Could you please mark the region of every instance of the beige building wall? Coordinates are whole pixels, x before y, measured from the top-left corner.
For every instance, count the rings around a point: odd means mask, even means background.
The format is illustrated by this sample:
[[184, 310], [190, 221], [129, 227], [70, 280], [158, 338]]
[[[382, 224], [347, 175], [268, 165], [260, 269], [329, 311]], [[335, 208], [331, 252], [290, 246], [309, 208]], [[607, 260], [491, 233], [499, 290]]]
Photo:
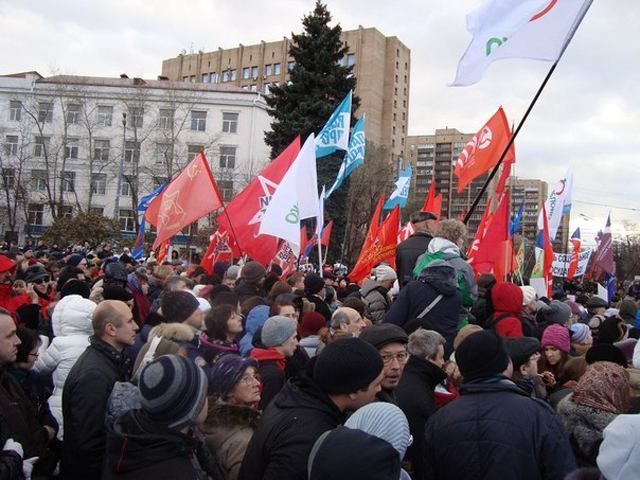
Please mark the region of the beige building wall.
[[[361, 104], [356, 116], [366, 113], [366, 139], [389, 149], [391, 159], [397, 164], [403, 163], [398, 159], [405, 159], [410, 87], [410, 50], [396, 37], [387, 37], [375, 28], [360, 28], [342, 32], [342, 40], [350, 51], [343, 60], [344, 64], [354, 65], [354, 74], [357, 79], [356, 95], [360, 96]], [[240, 43], [237, 47], [182, 55], [162, 61], [162, 75], [172, 80], [211, 83], [228, 83], [267, 95], [271, 85], [284, 83], [289, 80], [288, 71], [293, 61], [289, 56], [290, 39], [283, 37], [281, 41], [267, 42], [246, 46]]]

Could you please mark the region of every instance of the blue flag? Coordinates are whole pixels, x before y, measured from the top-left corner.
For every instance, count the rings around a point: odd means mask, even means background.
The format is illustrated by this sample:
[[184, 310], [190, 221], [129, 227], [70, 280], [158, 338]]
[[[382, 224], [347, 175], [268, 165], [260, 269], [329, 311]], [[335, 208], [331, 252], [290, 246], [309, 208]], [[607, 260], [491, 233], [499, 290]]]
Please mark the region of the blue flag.
[[398, 179], [395, 184], [396, 188], [382, 208], [385, 209], [391, 209], [398, 205], [402, 208], [405, 207], [408, 199], [412, 173], [412, 168], [410, 163], [405, 169], [400, 172]]
[[157, 187], [149, 194], [141, 198], [139, 203], [137, 207], [137, 212], [145, 212], [152, 200], [156, 198], [156, 196], [160, 194], [167, 184], [167, 182], [163, 182], [162, 184]]
[[351, 90], [332, 114], [327, 122], [316, 138], [316, 158], [320, 158], [331, 154], [338, 150], [348, 150], [352, 99], [352, 92]]
[[324, 196], [326, 200], [332, 193], [339, 188], [346, 177], [356, 168], [364, 163], [365, 153], [365, 115], [363, 114], [358, 120], [353, 129], [349, 143], [349, 149], [343, 160], [335, 181], [333, 185]]
[[143, 246], [144, 242], [144, 235], [146, 224], [144, 215], [149, 205], [163, 190], [166, 186], [168, 182], [164, 182], [149, 194], [142, 197], [136, 209], [138, 212], [142, 212], [142, 218], [139, 224], [139, 229], [136, 237], [136, 241], [131, 253], [133, 258], [136, 260], [141, 260], [143, 256], [144, 252]]
[[514, 216], [509, 229], [510, 236], [513, 236], [520, 228], [522, 217], [524, 205], [524, 201], [523, 201], [520, 206], [517, 212]]

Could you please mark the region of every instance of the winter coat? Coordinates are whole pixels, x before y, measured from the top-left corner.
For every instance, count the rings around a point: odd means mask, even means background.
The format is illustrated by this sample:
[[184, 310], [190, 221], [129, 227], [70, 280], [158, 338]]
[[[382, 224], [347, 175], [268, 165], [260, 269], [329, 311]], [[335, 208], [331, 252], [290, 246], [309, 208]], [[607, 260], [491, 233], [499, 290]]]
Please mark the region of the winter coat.
[[59, 425], [57, 421], [51, 412], [49, 405], [47, 401], [50, 396], [53, 389], [49, 378], [19, 367], [15, 365], [9, 367], [8, 372], [16, 378], [21, 386], [26, 397], [31, 402], [38, 424], [43, 427], [47, 426], [53, 429], [57, 433]]
[[128, 275], [127, 286], [132, 293], [134, 298], [134, 307], [133, 311], [136, 322], [139, 326], [143, 325], [146, 318], [151, 310], [151, 302], [148, 297], [144, 293], [139, 278], [134, 272]]
[[573, 392], [560, 401], [557, 408], [558, 413], [564, 425], [569, 438], [577, 460], [578, 466], [596, 466], [596, 461], [600, 445], [603, 439], [603, 430], [619, 415], [605, 411], [578, 404], [573, 401]]
[[207, 476], [195, 459], [196, 440], [184, 434], [162, 428], [145, 419], [144, 413], [138, 410], [125, 413], [117, 419], [112, 427], [108, 427], [106, 449], [106, 461], [102, 470], [102, 477], [85, 477], [106, 480], [171, 480], [175, 479], [196, 480], [206, 480]]
[[234, 289], [234, 291], [238, 297], [238, 298], [241, 303], [245, 300], [253, 296], [266, 297], [267, 295], [266, 291], [261, 286], [251, 283], [247, 282], [244, 278], [239, 278]]
[[135, 340], [133, 345], [127, 346], [123, 352], [130, 360], [133, 363], [136, 359], [141, 349], [147, 342], [149, 333], [153, 327], [152, 325], [144, 324], [135, 335]]
[[332, 314], [331, 310], [326, 302], [320, 297], [314, 294], [310, 294], [303, 297], [315, 306], [314, 311], [322, 315], [328, 323], [330, 321]]
[[265, 305], [258, 305], [249, 311], [245, 325], [245, 333], [239, 342], [241, 355], [245, 357], [249, 355], [249, 353], [253, 347], [252, 344], [253, 337], [257, 330], [263, 326], [269, 316], [269, 307]]
[[299, 342], [299, 347], [304, 348], [309, 358], [315, 357], [317, 353], [317, 349], [320, 344], [320, 335], [312, 335], [307, 337], [301, 338]]
[[[16, 452], [12, 450], [4, 450], [0, 452], [0, 479], [5, 480], [24, 480], [22, 457]], [[12, 437], [7, 424], [2, 416], [0, 414], [0, 444], [4, 445], [7, 440]]]
[[273, 400], [265, 412], [248, 446], [239, 475], [239, 480], [307, 480], [307, 462], [311, 449], [320, 435], [328, 430], [332, 430], [345, 421], [345, 416], [311, 378], [305, 376], [289, 381], [282, 390]]
[[[154, 327], [149, 331], [147, 343], [141, 348], [134, 362], [133, 371], [136, 372], [149, 348], [150, 342], [154, 337], [160, 337], [174, 343], [188, 352], [188, 346], [194, 346], [194, 330], [188, 325], [180, 323], [161, 323]], [[153, 358], [157, 358], [158, 354]]]
[[[462, 307], [462, 296], [457, 287], [455, 270], [451, 265], [426, 268], [418, 279], [410, 282], [401, 289], [398, 296], [385, 317], [385, 323], [393, 323], [402, 327], [410, 333], [419, 327], [439, 332], [446, 340], [445, 353], [447, 357], [452, 351], [458, 323], [458, 315]], [[427, 315], [420, 320], [412, 321], [428, 306], [436, 299], [439, 294], [444, 295]]]
[[410, 432], [413, 437], [413, 442], [406, 452], [405, 459], [411, 462], [413, 473], [412, 480], [424, 480], [424, 438], [425, 426], [429, 418], [436, 410], [436, 406], [434, 390], [437, 385], [447, 378], [445, 372], [434, 364], [411, 354], [403, 372], [399, 384], [395, 390], [397, 404], [406, 416], [409, 423]]
[[282, 388], [286, 382], [285, 367], [285, 359], [283, 355], [273, 348], [254, 348], [251, 352], [250, 356], [258, 361], [258, 372], [261, 378], [262, 384], [262, 389], [259, 410], [265, 410], [271, 401]]
[[240, 354], [238, 342], [232, 341], [220, 340], [208, 337], [206, 332], [201, 332], [200, 337], [200, 344], [199, 349], [200, 353], [206, 362], [210, 362], [220, 355], [231, 354]]
[[34, 371], [40, 374], [47, 375], [51, 374], [54, 386], [53, 394], [48, 401], [52, 413], [60, 427], [58, 434], [58, 439], [63, 440], [63, 412], [62, 403], [63, 389], [67, 378], [73, 366], [89, 345], [89, 337], [94, 333], [91, 321], [93, 313], [97, 306], [95, 303], [78, 295], [69, 295], [60, 300], [56, 305], [52, 317], [53, 332], [55, 336], [46, 351], [39, 356], [34, 366]]
[[201, 429], [208, 447], [216, 456], [219, 464], [227, 474], [222, 480], [236, 480], [249, 442], [257, 426], [260, 415], [259, 411], [253, 408], [228, 404], [221, 401], [213, 402], [210, 398], [209, 413], [207, 419]]
[[[491, 296], [494, 309], [494, 313], [489, 317], [485, 323], [485, 328], [494, 330], [498, 336], [505, 337], [523, 337], [522, 325], [519, 316], [522, 309], [522, 295], [518, 286], [512, 283], [506, 282], [499, 282], [491, 289]], [[514, 295], [514, 290], [518, 291]]]
[[65, 480], [96, 478], [100, 478], [106, 442], [105, 420], [107, 401], [115, 382], [128, 380], [129, 373], [129, 365], [124, 355], [96, 336], [91, 336], [89, 345], [73, 366], [66, 380], [62, 397], [63, 413], [65, 434], [62, 457], [62, 474]]
[[462, 385], [460, 398], [440, 408], [428, 421], [425, 432], [425, 452], [426, 478], [436, 478], [441, 480], [490, 479], [547, 480], [562, 479], [576, 468], [569, 441], [560, 420], [550, 407], [541, 401], [531, 398], [508, 379], [500, 376], [494, 379]]
[[401, 288], [408, 283], [414, 278], [413, 274], [413, 270], [419, 257], [426, 252], [430, 242], [434, 238], [429, 232], [416, 232], [397, 246], [396, 251], [396, 270]]
[[366, 309], [365, 316], [370, 319], [375, 325], [383, 322], [386, 313], [390, 307], [390, 303], [388, 295], [388, 290], [374, 280], [368, 278], [364, 280], [364, 284], [361, 290], [362, 299], [366, 304]]

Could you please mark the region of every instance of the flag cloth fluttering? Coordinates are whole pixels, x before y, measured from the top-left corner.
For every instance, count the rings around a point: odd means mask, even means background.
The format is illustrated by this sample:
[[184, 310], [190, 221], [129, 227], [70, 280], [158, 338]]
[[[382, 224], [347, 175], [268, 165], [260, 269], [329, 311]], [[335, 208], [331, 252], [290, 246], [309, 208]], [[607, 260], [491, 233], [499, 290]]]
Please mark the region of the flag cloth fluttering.
[[581, 244], [581, 235], [580, 228], [576, 228], [570, 239], [571, 251], [569, 265], [567, 271], [567, 279], [571, 281], [574, 277], [578, 267], [580, 254]]
[[402, 208], [405, 207], [408, 199], [412, 173], [412, 167], [409, 163], [399, 174], [398, 180], [395, 182], [396, 187], [383, 207], [386, 210], [391, 209], [398, 205]]
[[315, 156], [319, 158], [329, 155], [338, 150], [348, 150], [352, 100], [352, 91], [350, 91], [334, 111], [325, 125], [315, 139], [316, 151]]
[[350, 137], [348, 151], [342, 162], [334, 184], [325, 195], [325, 199], [340, 187], [345, 178], [356, 168], [364, 163], [366, 146], [365, 133], [365, 116], [364, 113], [356, 123]]
[[609, 213], [604, 231], [597, 249], [594, 255], [592, 267], [593, 277], [596, 281], [606, 274], [613, 275], [615, 274], [615, 267], [613, 254], [613, 250], [611, 226], [610, 214]]
[[131, 252], [133, 258], [137, 260], [141, 260], [144, 253], [143, 245], [144, 243], [144, 234], [146, 226], [146, 222], [144, 216], [151, 202], [163, 191], [167, 184], [168, 183], [164, 182], [158, 186], [149, 194], [141, 198], [136, 210], [143, 214], [139, 224], [139, 228], [135, 244]]
[[[548, 198], [545, 202], [545, 211], [546, 209], [550, 236], [551, 240], [554, 241], [558, 230], [561, 223], [563, 214], [567, 213], [570, 208], [571, 202], [573, 179], [573, 173], [569, 168], [563, 178], [561, 178], [551, 191]], [[543, 228], [542, 215], [541, 211], [538, 220], [538, 229], [541, 230]]]
[[221, 226], [219, 226], [215, 233], [211, 235], [209, 247], [203, 256], [200, 265], [201, 266], [206, 269], [209, 274], [213, 274], [213, 269], [215, 262], [219, 261], [230, 260], [234, 258], [238, 258], [241, 254], [232, 236]]
[[408, 238], [415, 233], [415, 229], [412, 223], [409, 221], [399, 230], [397, 239], [397, 243], [400, 243]]
[[514, 216], [510, 226], [509, 232], [511, 236], [515, 235], [518, 231], [520, 228], [523, 212], [524, 206], [524, 202], [523, 200], [518, 210]]
[[473, 257], [468, 260], [477, 274], [493, 272], [498, 281], [504, 281], [505, 275], [511, 272], [512, 250], [506, 244], [511, 242], [509, 234], [509, 196], [507, 191], [503, 196], [496, 211], [494, 213], [485, 228], [484, 235], [477, 245]]
[[282, 274], [280, 278], [283, 280], [291, 273], [295, 271], [295, 263], [297, 257], [289, 243], [282, 240], [279, 248], [271, 262], [276, 264], [280, 266], [282, 270]]
[[429, 212], [435, 214], [439, 221], [441, 214], [442, 194], [435, 195], [435, 182], [432, 181], [428, 192], [425, 201], [421, 210], [423, 212]]

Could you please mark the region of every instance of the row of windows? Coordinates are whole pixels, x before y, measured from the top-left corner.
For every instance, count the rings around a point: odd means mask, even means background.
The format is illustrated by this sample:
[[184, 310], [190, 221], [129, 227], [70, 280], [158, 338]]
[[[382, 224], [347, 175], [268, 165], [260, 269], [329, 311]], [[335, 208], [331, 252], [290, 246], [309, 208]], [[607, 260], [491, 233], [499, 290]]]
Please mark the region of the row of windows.
[[[96, 121], [99, 126], [112, 126], [113, 120], [114, 107], [109, 105], [97, 105]], [[237, 133], [239, 114], [234, 112], [222, 112], [222, 133]], [[198, 131], [206, 131], [207, 111], [200, 111], [194, 110], [190, 112], [191, 130]], [[144, 109], [140, 107], [130, 107], [128, 110], [129, 114], [127, 124], [136, 128], [142, 128], [144, 123]], [[66, 124], [77, 124], [81, 121], [82, 104], [67, 104], [65, 114]], [[39, 102], [38, 107], [38, 123], [45, 123], [51, 122], [53, 117], [53, 102]], [[169, 129], [174, 124], [174, 109], [159, 109], [158, 125], [162, 129]], [[20, 121], [22, 117], [22, 103], [18, 101], [10, 101], [9, 116], [9, 121]]]
[[[216, 72], [209, 72], [201, 74], [201, 83], [223, 83], [233, 81], [237, 81], [238, 77], [238, 71], [229, 67], [220, 73]], [[281, 63], [265, 64], [263, 70], [263, 78], [266, 79], [271, 76], [281, 76]], [[246, 80], [252, 79], [256, 81], [259, 77], [259, 66], [252, 66], [250, 67], [243, 67], [241, 71], [241, 79]], [[188, 82], [196, 82], [196, 75], [183, 76], [182, 80]], [[287, 72], [291, 71], [295, 64], [294, 60], [287, 63]], [[349, 63], [351, 66], [353, 63]], [[355, 60], [350, 61], [355, 62]]]

